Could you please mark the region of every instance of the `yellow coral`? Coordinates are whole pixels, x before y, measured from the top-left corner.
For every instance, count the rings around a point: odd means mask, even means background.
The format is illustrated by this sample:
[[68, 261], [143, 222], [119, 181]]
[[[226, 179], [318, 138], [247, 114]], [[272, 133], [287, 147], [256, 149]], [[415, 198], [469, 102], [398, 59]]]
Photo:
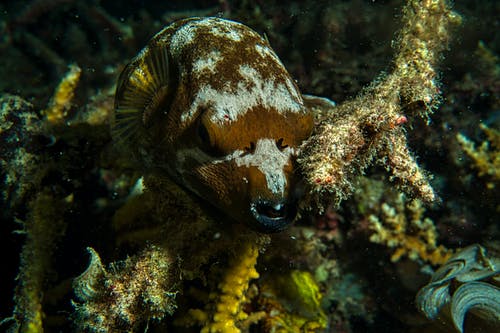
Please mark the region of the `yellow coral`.
[[16, 290], [14, 316], [16, 323], [22, 331], [32, 333], [43, 332], [43, 295], [49, 281], [49, 277], [52, 272], [52, 255], [54, 251], [54, 245], [65, 234], [66, 226], [62, 216], [64, 211], [64, 201], [53, 197], [52, 193], [48, 190], [43, 190], [33, 199], [29, 206], [30, 210], [29, 218], [24, 223], [24, 230], [27, 239], [21, 254], [21, 268], [18, 278], [19, 282]]
[[408, 203], [405, 202], [404, 195], [400, 194], [394, 203], [396, 207], [393, 207], [387, 203], [383, 203], [381, 207], [381, 218], [372, 214], [369, 216], [370, 228], [374, 231], [369, 240], [379, 244], [383, 244], [395, 250], [391, 257], [391, 261], [395, 262], [399, 261], [401, 257], [407, 256], [412, 260], [416, 260], [420, 259], [434, 265], [438, 265], [446, 262], [452, 253], [442, 245], [437, 246], [437, 232], [433, 221], [428, 218], [423, 218], [424, 209], [420, 200], [413, 200]]
[[[244, 245], [240, 254], [231, 261], [229, 269], [226, 272], [223, 280], [219, 285], [220, 294], [211, 294], [210, 298], [216, 300], [215, 312], [212, 317], [211, 321], [204, 326], [201, 333], [213, 333], [217, 332], [226, 333], [237, 333], [241, 331], [237, 324], [248, 319], [248, 314], [243, 311], [242, 306], [247, 301], [246, 294], [250, 280], [258, 278], [259, 275], [255, 268], [258, 255], [258, 246], [249, 242]], [[199, 311], [195, 313], [191, 311], [191, 315], [195, 315], [203, 320], [206, 316]]]
[[500, 178], [500, 131], [490, 128], [483, 124], [479, 124], [480, 128], [487, 136], [487, 141], [482, 142], [481, 146], [477, 147], [473, 142], [461, 133], [457, 134], [457, 139], [465, 153], [474, 161], [474, 166], [478, 171], [478, 176], [489, 176], [493, 181], [487, 184], [488, 188], [494, 188], [495, 184]]
[[68, 110], [69, 110], [80, 78], [81, 70], [79, 66], [75, 64], [69, 65], [69, 70], [59, 84], [56, 89], [48, 108], [43, 111], [44, 114], [47, 120], [50, 124], [57, 124], [62, 122], [66, 118]]

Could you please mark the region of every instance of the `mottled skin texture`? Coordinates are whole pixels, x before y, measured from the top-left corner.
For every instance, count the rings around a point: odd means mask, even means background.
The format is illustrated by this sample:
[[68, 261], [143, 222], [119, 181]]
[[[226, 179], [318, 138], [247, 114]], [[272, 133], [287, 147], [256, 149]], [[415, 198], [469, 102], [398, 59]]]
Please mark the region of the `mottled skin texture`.
[[161, 169], [180, 184], [214, 205], [237, 221], [242, 221], [259, 230], [269, 232], [283, 230], [296, 216], [295, 206], [299, 195], [295, 188], [294, 161], [300, 144], [310, 135], [313, 125], [312, 115], [306, 110], [302, 97], [297, 87], [267, 42], [258, 34], [242, 24], [217, 18], [192, 18], [176, 22], [159, 32], [123, 72], [118, 83], [115, 105], [118, 137], [125, 137], [132, 150], [144, 162], [147, 169]]

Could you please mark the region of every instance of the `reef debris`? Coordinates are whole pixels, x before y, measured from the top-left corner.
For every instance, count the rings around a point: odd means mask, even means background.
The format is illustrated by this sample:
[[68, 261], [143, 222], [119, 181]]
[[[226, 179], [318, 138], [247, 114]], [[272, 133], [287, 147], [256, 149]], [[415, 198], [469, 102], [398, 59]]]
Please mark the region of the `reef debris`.
[[418, 309], [429, 319], [436, 319], [442, 311], [449, 312], [454, 326], [460, 333], [464, 331], [464, 325], [465, 315], [470, 312], [478, 316], [493, 327], [498, 327], [500, 323], [500, 258], [488, 255], [486, 249], [479, 245], [472, 245], [463, 249], [454, 255], [432, 275], [431, 281], [418, 292], [416, 299]]
[[107, 271], [103, 266], [97, 252], [89, 247], [88, 251], [91, 257], [89, 266], [85, 272], [75, 279], [73, 285], [78, 301], [73, 302], [75, 309], [74, 317], [78, 329], [87, 332], [108, 332], [137, 330], [139, 326], [150, 320], [160, 320], [167, 314], [172, 314], [176, 307], [175, 299], [177, 294], [174, 288], [177, 282], [176, 259], [172, 259], [167, 250], [158, 246], [151, 245], [138, 254], [123, 261], [111, 264]]
[[327, 202], [333, 201], [336, 205], [353, 191], [353, 181], [370, 165], [376, 162], [386, 168], [401, 189], [410, 195], [421, 198], [424, 202], [432, 202], [436, 200], [436, 195], [429, 183], [427, 177], [417, 164], [415, 158], [408, 149], [403, 125], [407, 122], [409, 116], [418, 115], [426, 117], [438, 107], [440, 101], [436, 67], [441, 54], [447, 47], [450, 36], [450, 27], [461, 22], [460, 16], [452, 10], [448, 1], [436, 0], [417, 1], [411, 0], [404, 6], [402, 19], [403, 25], [394, 44], [396, 53], [391, 74], [383, 75], [353, 100], [347, 101], [332, 109], [316, 128], [310, 139], [304, 144], [298, 162], [311, 189], [312, 199], [320, 207], [325, 207]]
[[[5, 70], [7, 74], [23, 73], [14, 80], [6, 80], [8, 91], [16, 90], [26, 92], [31, 96], [36, 96], [34, 103], [38, 106], [44, 106], [50, 96], [49, 91], [66, 72], [68, 62], [84, 64], [83, 68], [92, 74], [88, 78], [96, 84], [103, 79], [108, 80], [115, 75], [115, 68], [109, 64], [119, 63], [124, 54], [136, 49], [137, 45], [131, 45], [131, 40], [139, 34], [138, 28], [134, 26], [134, 22], [124, 22], [123, 17], [119, 18], [107, 11], [102, 3], [93, 1], [89, 2], [69, 0], [50, 0], [44, 1], [35, 0], [27, 1], [22, 4], [14, 4], [8, 9], [4, 8], [6, 18], [0, 27], [2, 39], [9, 47], [2, 50], [7, 55], [16, 57], [16, 61], [10, 63]], [[142, 15], [141, 20], [148, 19]], [[0, 83], [0, 88], [6, 87]]]

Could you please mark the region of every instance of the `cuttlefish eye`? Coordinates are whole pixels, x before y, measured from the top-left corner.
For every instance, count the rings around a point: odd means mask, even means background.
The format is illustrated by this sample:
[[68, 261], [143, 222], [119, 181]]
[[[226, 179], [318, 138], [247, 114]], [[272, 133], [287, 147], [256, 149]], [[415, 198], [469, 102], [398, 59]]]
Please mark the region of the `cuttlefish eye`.
[[258, 223], [257, 228], [259, 231], [269, 233], [279, 232], [287, 228], [294, 220], [297, 214], [296, 204], [293, 204], [268, 200], [258, 200], [251, 203], [251, 212]]

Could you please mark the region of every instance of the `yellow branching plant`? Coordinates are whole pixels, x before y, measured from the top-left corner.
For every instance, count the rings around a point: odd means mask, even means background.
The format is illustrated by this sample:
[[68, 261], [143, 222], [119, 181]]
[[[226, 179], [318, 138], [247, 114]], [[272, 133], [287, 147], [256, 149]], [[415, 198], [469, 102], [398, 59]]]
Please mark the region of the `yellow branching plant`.
[[478, 175], [481, 176], [490, 177], [491, 181], [487, 183], [488, 188], [494, 188], [496, 183], [500, 180], [500, 131], [490, 128], [485, 125], [481, 124], [480, 129], [487, 135], [487, 140], [483, 141], [477, 148], [473, 141], [472, 141], [461, 133], [457, 134], [457, 139], [465, 153], [472, 159], [474, 167], [478, 171]]
[[258, 278], [259, 275], [255, 268], [258, 255], [258, 248], [255, 244], [247, 243], [244, 247], [240, 254], [232, 260], [219, 286], [220, 294], [211, 295], [211, 298], [215, 299], [215, 311], [209, 323], [203, 327], [202, 333], [213, 333], [217, 332], [226, 333], [236, 333], [241, 331], [238, 325], [248, 319], [248, 314], [242, 309], [246, 301], [246, 293], [248, 289], [250, 280]]
[[448, 260], [452, 252], [441, 245], [437, 245], [437, 241], [438, 235], [434, 224], [431, 219], [424, 217], [425, 208], [422, 206], [422, 202], [418, 199], [406, 202], [404, 195], [400, 194], [396, 201], [390, 204], [384, 202], [381, 206], [381, 216], [370, 215], [368, 219], [370, 224], [369, 226], [373, 233], [370, 238], [372, 242], [385, 245], [393, 250], [391, 257], [391, 261], [396, 262], [405, 256], [413, 260], [419, 260], [436, 265], [442, 264]]
[[200, 309], [190, 309], [187, 316], [178, 321], [178, 324], [184, 326], [190, 326], [197, 323], [203, 325], [201, 333], [238, 333], [263, 317], [265, 313], [255, 312], [250, 314], [244, 311], [244, 305], [248, 302], [247, 293], [251, 279], [257, 279], [259, 275], [255, 268], [259, 252], [257, 245], [249, 241], [244, 244], [236, 255], [231, 259], [229, 264], [223, 275], [221, 282], [218, 285], [218, 291], [210, 293], [209, 301], [204, 310]]

